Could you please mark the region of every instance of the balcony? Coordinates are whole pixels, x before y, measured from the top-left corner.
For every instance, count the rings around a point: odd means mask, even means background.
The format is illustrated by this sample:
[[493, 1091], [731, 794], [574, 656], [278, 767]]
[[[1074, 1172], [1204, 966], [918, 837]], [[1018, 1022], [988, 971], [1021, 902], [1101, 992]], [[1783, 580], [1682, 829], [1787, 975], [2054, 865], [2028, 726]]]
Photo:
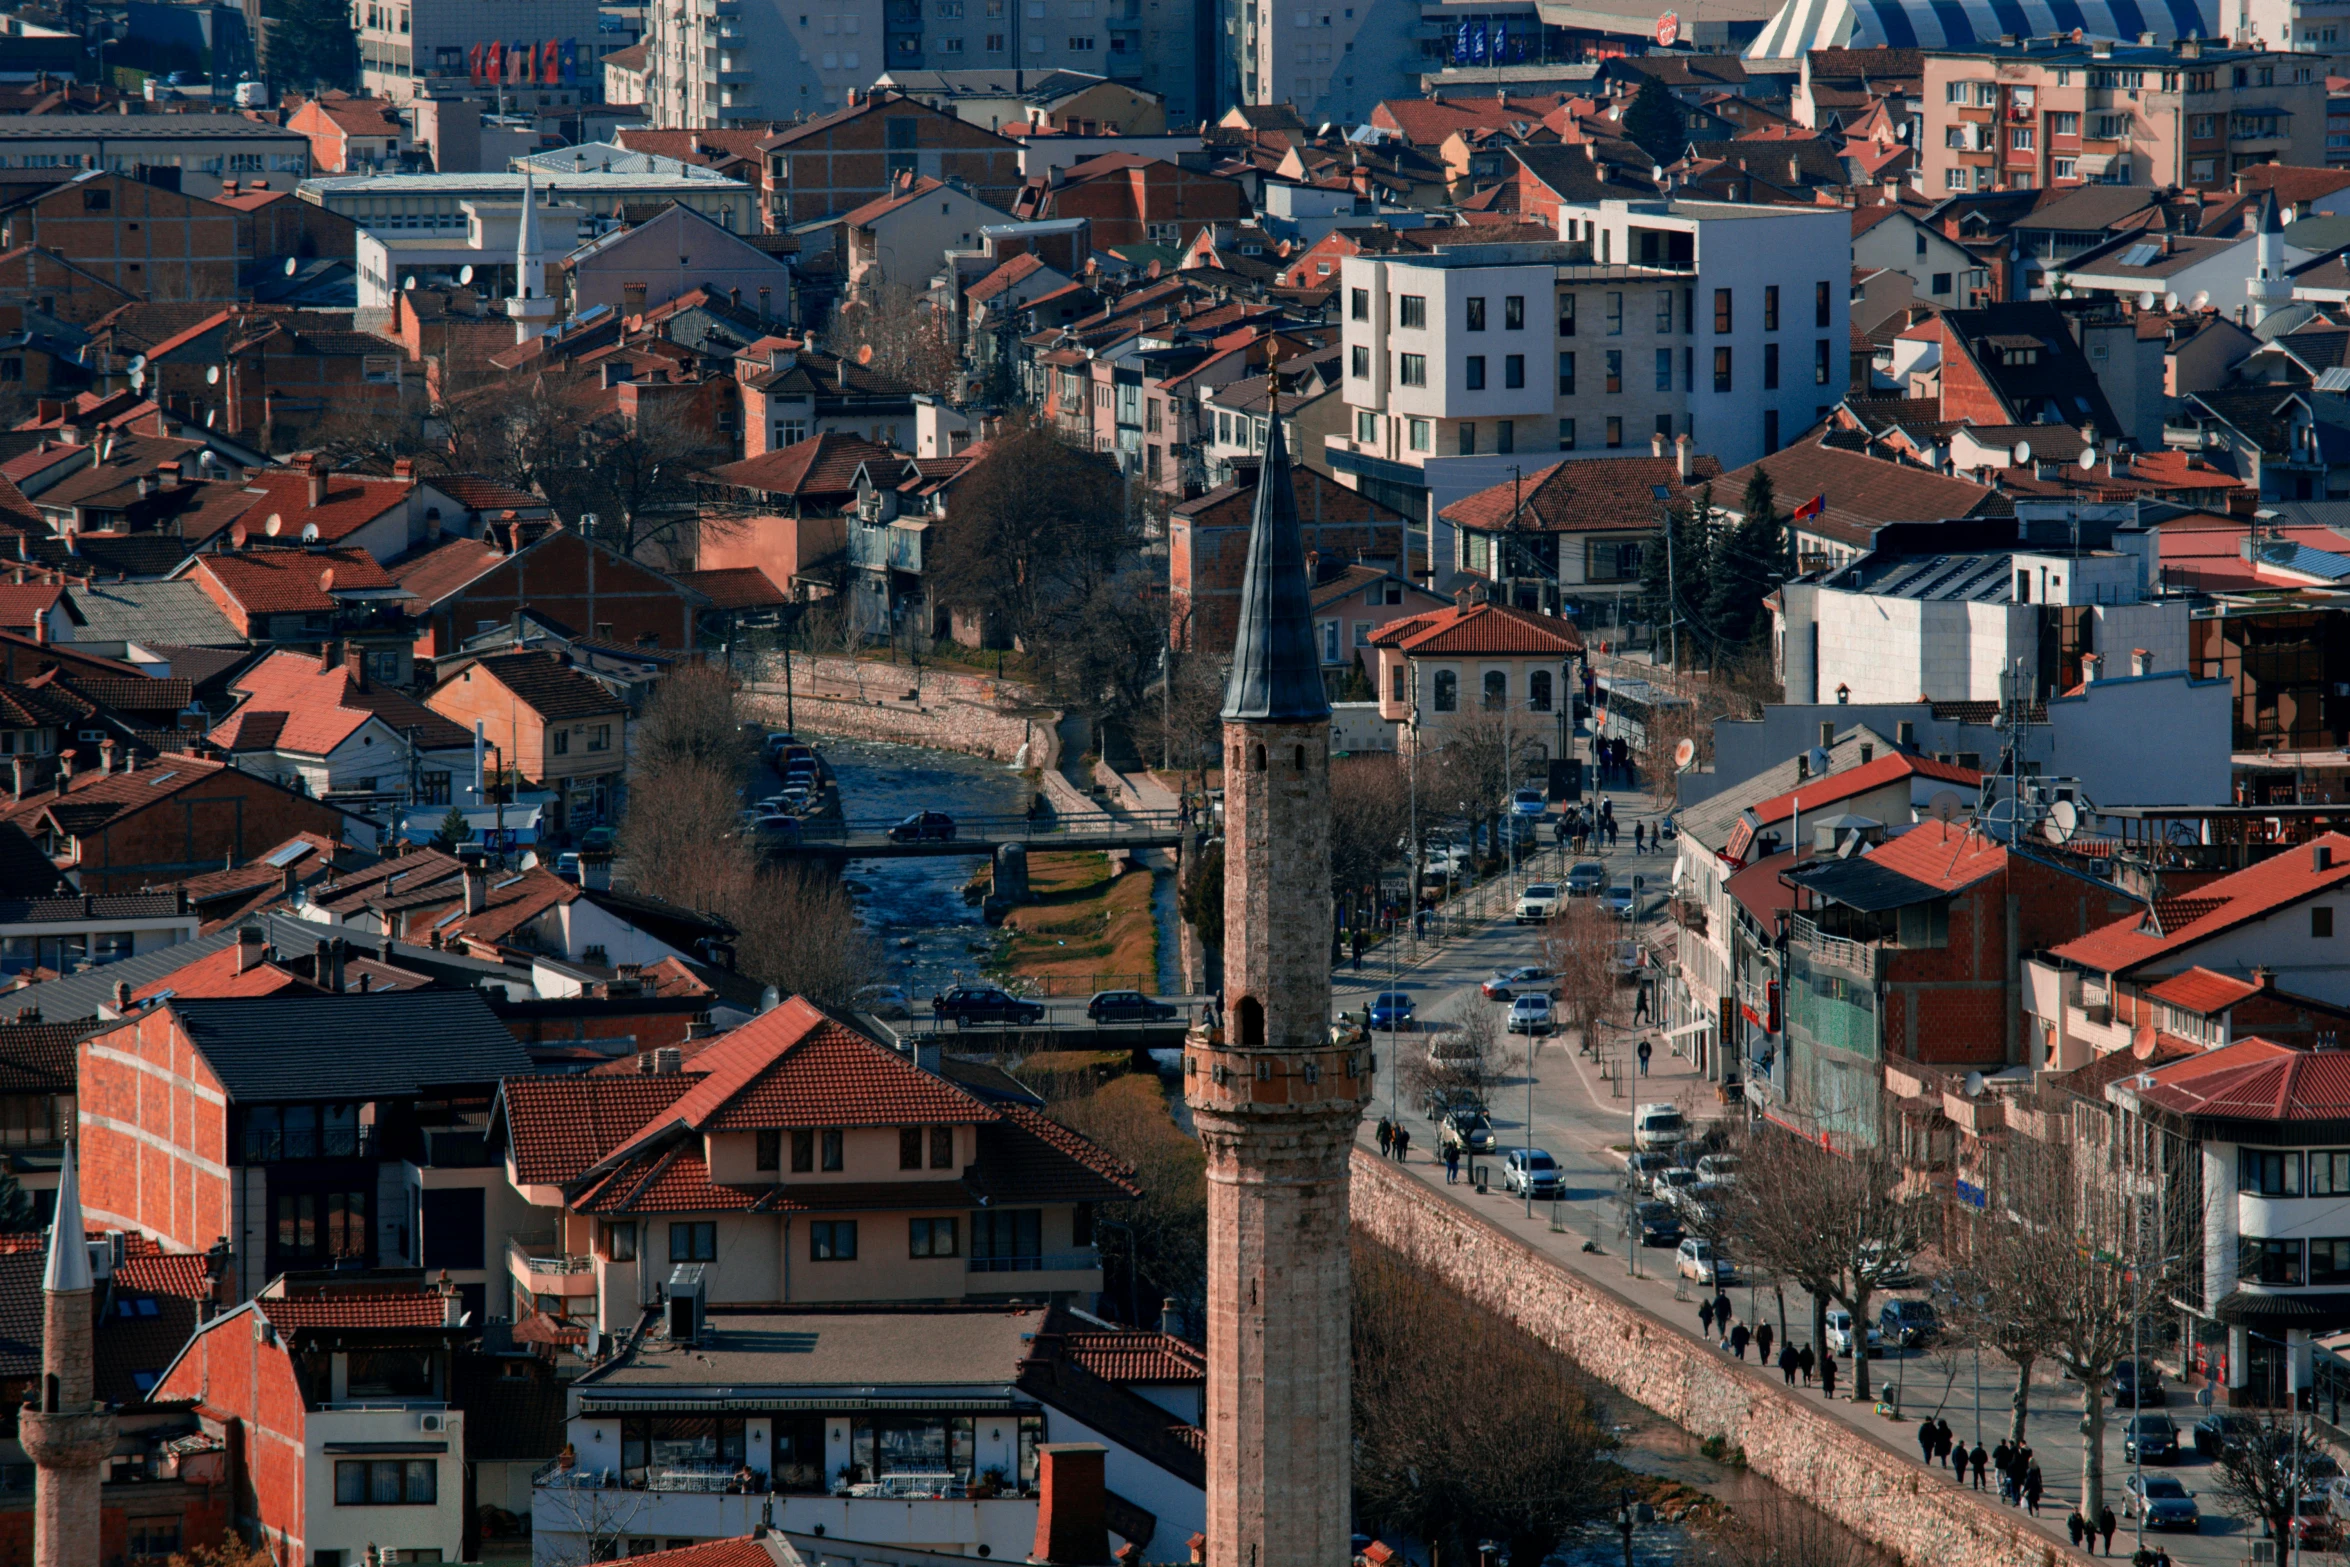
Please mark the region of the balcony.
[[1668, 900], [1667, 907], [1668, 914], [1680, 928], [1695, 935], [1702, 936], [1708, 932], [1708, 912], [1702, 902], [1676, 895]]
[[557, 1236], [551, 1233], [510, 1237], [507, 1248], [511, 1272], [534, 1295], [588, 1296], [594, 1293], [594, 1259], [589, 1256], [562, 1252]]
[[1100, 1266], [1098, 1253], [1094, 1248], [1011, 1257], [970, 1258], [967, 1271], [975, 1274], [988, 1273], [1082, 1272], [1097, 1270]]
[[[925, 1551], [1012, 1561], [1024, 1559], [1034, 1542], [1038, 1503], [1033, 1497], [957, 1498], [860, 1497], [793, 1494], [787, 1500], [768, 1494], [629, 1489], [621, 1502], [630, 1529], [651, 1535], [708, 1539], [748, 1537], [767, 1520], [770, 1508], [776, 1526], [812, 1545], [835, 1540], [918, 1540]], [[583, 1483], [564, 1485], [543, 1480], [533, 1488], [533, 1537], [560, 1550], [564, 1537], [582, 1535], [596, 1519], [612, 1517], [616, 1491], [602, 1490], [595, 1479], [583, 1477]]]
[[1803, 946], [1807, 956], [1814, 964], [1838, 970], [1858, 979], [1873, 983], [1876, 977], [1877, 949], [1872, 945], [1826, 934], [1809, 920], [1798, 917], [1793, 920], [1794, 935]]
[[859, 569], [871, 571], [895, 571], [919, 575], [924, 569], [924, 545], [928, 524], [901, 521], [894, 523], [862, 523], [851, 531], [848, 540], [850, 563]]

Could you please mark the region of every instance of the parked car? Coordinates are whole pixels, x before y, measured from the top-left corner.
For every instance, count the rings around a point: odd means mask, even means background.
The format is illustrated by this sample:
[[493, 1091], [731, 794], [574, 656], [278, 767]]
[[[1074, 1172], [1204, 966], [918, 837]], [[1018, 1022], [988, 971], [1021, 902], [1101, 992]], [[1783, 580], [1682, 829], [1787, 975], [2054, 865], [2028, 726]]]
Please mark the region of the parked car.
[[756, 821], [756, 831], [770, 842], [795, 845], [800, 841], [801, 823], [796, 817], [784, 812], [763, 812]]
[[1656, 1177], [1674, 1165], [1674, 1155], [1661, 1150], [1631, 1152], [1626, 1159], [1626, 1182], [1643, 1195], [1652, 1191]]
[[1496, 971], [1480, 984], [1481, 993], [1489, 1000], [1508, 1002], [1521, 993], [1531, 990], [1557, 999], [1554, 977], [1544, 967], [1528, 965]]
[[1634, 940], [1624, 940], [1612, 944], [1607, 963], [1610, 976], [1619, 982], [1627, 982], [1635, 979], [1646, 966], [1646, 954], [1640, 943]]
[[1540, 1148], [1511, 1148], [1503, 1160], [1503, 1190], [1513, 1193], [1525, 1192], [1537, 1198], [1548, 1199], [1562, 1196], [1564, 1191], [1563, 1175], [1554, 1157]]
[[1097, 1023], [1143, 1023], [1171, 1021], [1177, 1017], [1178, 1009], [1170, 1004], [1159, 1001], [1132, 990], [1098, 992], [1088, 1003], [1087, 1017]]
[[1880, 1312], [1879, 1329], [1886, 1342], [1900, 1348], [1922, 1348], [1938, 1336], [1939, 1324], [1932, 1303], [1921, 1299], [1896, 1298], [1885, 1302]]
[[1438, 1085], [1427, 1089], [1423, 1097], [1423, 1111], [1427, 1118], [1440, 1126], [1444, 1118], [1451, 1114], [1473, 1112], [1482, 1115], [1487, 1111], [1480, 1097], [1471, 1089]]
[[1677, 1107], [1669, 1102], [1655, 1102], [1637, 1106], [1633, 1118], [1633, 1142], [1636, 1150], [1660, 1149], [1674, 1147], [1688, 1135], [1688, 1123]]
[[579, 882], [581, 871], [581, 863], [579, 854], [570, 850], [556, 854], [553, 866], [553, 874], [562, 879], [575, 883]]
[[1547, 802], [1544, 790], [1534, 787], [1516, 789], [1511, 796], [1511, 814], [1519, 816], [1540, 816], [1547, 810]]
[[1368, 1027], [1374, 1030], [1397, 1030], [1409, 1028], [1413, 1022], [1414, 1009], [1411, 995], [1401, 992], [1384, 992], [1374, 996], [1368, 1009], [1367, 1018]]
[[2111, 1380], [2115, 1408], [2128, 1407], [2163, 1406], [2168, 1400], [2157, 1370], [2149, 1363], [2125, 1360], [2115, 1366]]
[[1707, 1181], [1726, 1184], [1735, 1183], [1739, 1161], [1737, 1154], [1715, 1153], [1701, 1156], [1697, 1161], [1696, 1168], [1701, 1178]]
[[1463, 1107], [1448, 1111], [1439, 1122], [1439, 1149], [1457, 1147], [1467, 1154], [1492, 1153], [1497, 1143], [1488, 1116], [1482, 1107]]
[[1650, 1190], [1656, 1197], [1669, 1201], [1676, 1201], [1679, 1193], [1695, 1185], [1698, 1179], [1696, 1170], [1683, 1166], [1675, 1165], [1659, 1170], [1651, 1179]]
[[1427, 1058], [1430, 1066], [1441, 1072], [1469, 1072], [1482, 1063], [1482, 1044], [1460, 1028], [1438, 1030], [1428, 1037]]
[[1640, 1243], [1648, 1247], [1678, 1247], [1683, 1237], [1682, 1225], [1678, 1214], [1669, 1202], [1652, 1199], [1634, 1204], [1631, 1222], [1637, 1226]]
[[[1831, 1352], [1848, 1356], [1854, 1352], [1855, 1340], [1854, 1321], [1849, 1311], [1842, 1308], [1833, 1308], [1826, 1313], [1826, 1343]], [[1865, 1337], [1868, 1351], [1873, 1355], [1882, 1351], [1883, 1343], [1879, 1329], [1874, 1324], [1866, 1326]]]
[[1506, 1032], [1539, 1036], [1551, 1033], [1554, 1027], [1551, 1001], [1547, 995], [1538, 993], [1518, 995], [1512, 1002], [1506, 1025]]
[[1718, 1250], [1710, 1239], [1702, 1237], [1686, 1237], [1680, 1242], [1676, 1255], [1676, 1269], [1680, 1276], [1718, 1287], [1737, 1283], [1735, 1266], [1727, 1254]]
[[1565, 888], [1570, 897], [1597, 895], [1606, 888], [1609, 879], [1606, 867], [1597, 860], [1576, 863], [1567, 873]]
[[579, 843], [580, 851], [584, 854], [611, 854], [616, 844], [616, 832], [610, 827], [597, 826], [586, 829], [580, 836]]
[[952, 817], [943, 812], [921, 811], [910, 815], [888, 830], [887, 837], [894, 842], [939, 841], [952, 842], [956, 836], [956, 827]]
[[1045, 1009], [1042, 1005], [1013, 997], [999, 987], [961, 984], [936, 997], [933, 1002], [934, 1015], [963, 1027], [972, 1024], [1033, 1024], [1044, 1020]]
[[1618, 883], [1608, 887], [1602, 895], [1602, 902], [1607, 911], [1619, 919], [1630, 920], [1636, 917], [1636, 901], [1630, 883]]
[[2292, 1523], [2293, 1535], [2303, 1551], [2320, 1552], [2332, 1550], [2340, 1532], [2338, 1522], [2333, 1515], [2329, 1498], [2321, 1491], [2315, 1494], [2304, 1494], [2298, 1498]]
[[1514, 913], [1515, 923], [1522, 924], [1548, 920], [1557, 913], [1560, 897], [1558, 885], [1550, 883], [1535, 883], [1527, 886], [1517, 902]]
[[2191, 1432], [2192, 1442], [2199, 1455], [2215, 1459], [2230, 1451], [2240, 1449], [2258, 1426], [2251, 1417], [2222, 1410], [2213, 1410], [2196, 1421]]
[[2124, 1517], [2143, 1515], [2148, 1528], [2195, 1531], [2200, 1529], [2200, 1513], [2193, 1494], [2177, 1479], [2168, 1475], [2132, 1475], [2124, 1479]]
[[2179, 1429], [2167, 1415], [2140, 1413], [2132, 1416], [2124, 1427], [2123, 1454], [2126, 1461], [2153, 1463], [2175, 1462], [2180, 1455]]

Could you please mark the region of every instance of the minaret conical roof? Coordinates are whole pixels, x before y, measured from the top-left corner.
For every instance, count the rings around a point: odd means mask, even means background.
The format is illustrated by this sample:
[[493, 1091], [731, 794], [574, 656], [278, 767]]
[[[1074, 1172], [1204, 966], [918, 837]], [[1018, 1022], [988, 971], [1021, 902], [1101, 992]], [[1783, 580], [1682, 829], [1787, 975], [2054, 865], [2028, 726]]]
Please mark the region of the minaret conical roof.
[[65, 1150], [42, 1288], [48, 1293], [86, 1291], [94, 1288], [78, 1192], [77, 1149], [75, 1141], [68, 1140]]
[[1252, 510], [1250, 538], [1232, 663], [1221, 717], [1228, 721], [1307, 722], [1326, 720], [1330, 714], [1314, 642], [1309, 582], [1289, 458], [1277, 402], [1273, 407]]

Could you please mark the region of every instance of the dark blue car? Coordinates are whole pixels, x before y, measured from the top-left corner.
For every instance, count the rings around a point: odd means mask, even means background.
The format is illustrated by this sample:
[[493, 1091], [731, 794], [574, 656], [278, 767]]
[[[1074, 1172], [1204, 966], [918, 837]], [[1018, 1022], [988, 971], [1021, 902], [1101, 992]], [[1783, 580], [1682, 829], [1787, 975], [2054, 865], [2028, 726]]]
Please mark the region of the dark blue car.
[[1413, 1020], [1414, 1010], [1411, 996], [1400, 992], [1386, 992], [1374, 996], [1369, 1008], [1369, 1027], [1374, 1030], [1388, 1030], [1408, 1028]]

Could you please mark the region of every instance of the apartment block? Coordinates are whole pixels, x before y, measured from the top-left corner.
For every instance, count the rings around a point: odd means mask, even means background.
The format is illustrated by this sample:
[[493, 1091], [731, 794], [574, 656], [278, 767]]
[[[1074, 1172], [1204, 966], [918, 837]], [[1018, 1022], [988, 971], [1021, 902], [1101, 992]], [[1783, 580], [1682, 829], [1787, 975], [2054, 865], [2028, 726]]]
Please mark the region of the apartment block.
[[[1421, 7], [1398, 0], [1360, 0], [1352, 5], [1316, 0], [1223, 0], [1223, 40], [1241, 105], [1292, 104], [1306, 124], [1362, 121], [1383, 100], [1419, 97], [1421, 73], [1429, 64], [1421, 49], [1423, 26]], [[1529, 33], [1539, 29], [1530, 15], [1524, 20]], [[1441, 33], [1443, 20], [1428, 24]]]
[[1927, 54], [1917, 150], [1927, 193], [2038, 189], [2087, 183], [2228, 190], [2237, 171], [2266, 163], [2324, 167], [2328, 60], [2318, 55], [2216, 47], [2192, 38], [2162, 47], [2025, 39], [2018, 42]]
[[1756, 460], [1818, 421], [1844, 397], [1848, 376], [1850, 216], [1839, 208], [1811, 209], [1700, 202], [1612, 201], [1562, 207], [1560, 242], [1443, 247], [1424, 255], [1347, 257], [1343, 263], [1344, 391], [1352, 428], [1328, 444], [1332, 468], [1369, 493], [1418, 517], [1498, 481], [1518, 453], [1648, 451], [1654, 436], [1686, 437], [1730, 467]]
[[[575, 70], [565, 79], [512, 84], [506, 99], [509, 105], [560, 108], [600, 96], [603, 56], [622, 47], [622, 39], [600, 31], [597, 0], [508, 0], [492, 12], [468, 0], [361, 0], [352, 8], [361, 58], [362, 88], [367, 94], [406, 103], [423, 91], [427, 83], [451, 84], [472, 81], [472, 49], [502, 41], [510, 51], [518, 42], [537, 50], [549, 41], [574, 45]], [[494, 84], [481, 88], [487, 95], [497, 92]]]

